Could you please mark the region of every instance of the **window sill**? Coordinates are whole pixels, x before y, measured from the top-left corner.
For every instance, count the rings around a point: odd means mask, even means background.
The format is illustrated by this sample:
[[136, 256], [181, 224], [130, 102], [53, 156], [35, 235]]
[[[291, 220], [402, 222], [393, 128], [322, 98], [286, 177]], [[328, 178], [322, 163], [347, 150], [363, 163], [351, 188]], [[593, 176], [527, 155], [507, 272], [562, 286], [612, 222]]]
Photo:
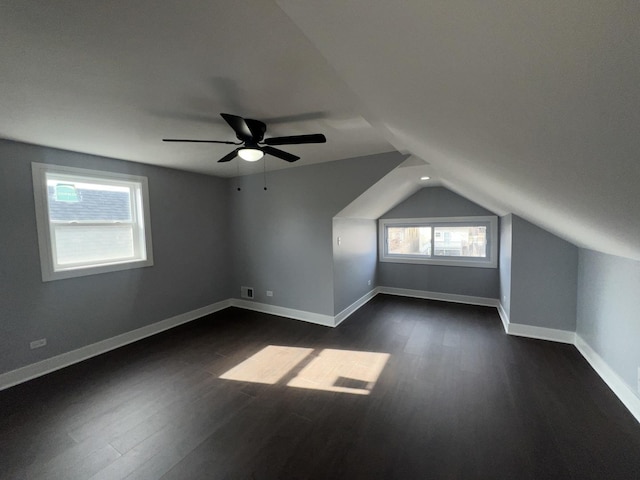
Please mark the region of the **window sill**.
[[425, 258], [425, 259], [413, 257], [391, 257], [388, 256], [380, 258], [380, 262], [387, 263], [415, 264], [420, 265], [429, 265], [452, 266], [462, 267], [485, 268], [497, 268], [497, 261], [486, 260], [484, 259], [480, 260], [454, 259]]
[[113, 263], [87, 267], [72, 267], [56, 271], [42, 272], [42, 278], [43, 282], [87, 276], [118, 271], [141, 268], [146, 267], [153, 266], [153, 260], [140, 260], [138, 261], [130, 261]]

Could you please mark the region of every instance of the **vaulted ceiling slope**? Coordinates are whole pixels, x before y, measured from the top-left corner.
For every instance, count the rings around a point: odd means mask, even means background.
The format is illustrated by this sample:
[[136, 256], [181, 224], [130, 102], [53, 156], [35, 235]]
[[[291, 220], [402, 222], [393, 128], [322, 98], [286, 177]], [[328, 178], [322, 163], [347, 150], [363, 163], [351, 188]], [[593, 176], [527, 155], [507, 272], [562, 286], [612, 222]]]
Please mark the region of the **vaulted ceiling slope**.
[[[284, 149], [302, 157], [296, 166], [398, 150], [428, 162], [441, 184], [499, 214], [514, 213], [578, 245], [608, 253], [640, 259], [640, 61], [640, 3], [636, 0], [553, 0], [341, 1], [255, 0], [238, 1], [173, 0], [99, 1], [89, 0], [28, 0], [0, 3], [0, 137], [59, 148], [223, 176], [252, 173], [262, 170], [262, 162], [215, 163], [230, 150], [229, 145], [164, 144], [161, 137], [235, 140], [232, 132], [218, 114], [224, 112], [267, 121], [267, 136], [325, 133], [329, 142], [322, 145], [299, 145]], [[288, 163], [268, 157], [267, 169], [289, 167]]]
[[640, 1], [540, 0], [533, 2], [455, 0], [431, 2], [416, 0], [397, 2], [372, 2], [368, 0], [307, 2], [280, 0], [279, 4], [363, 102], [370, 113], [385, 125], [396, 148], [423, 158], [435, 168], [444, 185], [498, 213], [512, 212], [580, 246], [640, 260]]

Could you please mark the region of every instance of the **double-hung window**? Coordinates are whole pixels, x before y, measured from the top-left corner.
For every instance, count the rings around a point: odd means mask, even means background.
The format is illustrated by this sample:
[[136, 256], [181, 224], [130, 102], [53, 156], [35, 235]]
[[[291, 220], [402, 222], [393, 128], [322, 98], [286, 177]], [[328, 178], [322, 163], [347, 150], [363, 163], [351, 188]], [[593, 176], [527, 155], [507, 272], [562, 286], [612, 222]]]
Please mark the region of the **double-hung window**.
[[427, 264], [493, 268], [497, 267], [497, 217], [493, 216], [478, 217], [420, 218], [400, 219], [379, 219], [380, 253], [380, 262]]
[[32, 169], [42, 274], [43, 281], [61, 279], [153, 265], [147, 179], [144, 177], [45, 164], [33, 163]]

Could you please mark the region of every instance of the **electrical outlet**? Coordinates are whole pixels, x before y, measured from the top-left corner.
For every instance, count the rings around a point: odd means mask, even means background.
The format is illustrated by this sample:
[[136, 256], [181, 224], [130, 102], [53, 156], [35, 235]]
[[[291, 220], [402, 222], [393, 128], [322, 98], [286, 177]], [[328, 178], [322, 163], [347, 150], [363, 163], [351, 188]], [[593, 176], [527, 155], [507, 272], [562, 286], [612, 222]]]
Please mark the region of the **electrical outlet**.
[[266, 296], [269, 297], [273, 297], [273, 291], [266, 290], [268, 291], [266, 291]]
[[368, 280], [367, 284], [370, 286], [371, 284], [371, 280]]
[[47, 344], [47, 342], [46, 338], [41, 338], [43, 339], [40, 339], [30, 342], [30, 347], [31, 349], [35, 349], [43, 347]]
[[339, 235], [337, 238], [337, 245], [341, 245], [341, 238]]

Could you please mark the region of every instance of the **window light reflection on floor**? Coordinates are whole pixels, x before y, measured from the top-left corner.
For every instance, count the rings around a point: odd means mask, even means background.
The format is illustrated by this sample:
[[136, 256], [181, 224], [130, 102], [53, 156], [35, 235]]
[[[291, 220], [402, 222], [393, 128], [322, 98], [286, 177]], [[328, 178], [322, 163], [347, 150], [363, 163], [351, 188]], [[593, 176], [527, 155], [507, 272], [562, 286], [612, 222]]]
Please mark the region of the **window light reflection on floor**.
[[390, 355], [385, 353], [331, 349], [317, 349], [285, 346], [269, 345], [246, 360], [218, 377], [227, 380], [231, 380], [276, 385], [286, 385], [291, 387], [329, 391], [363, 395], [369, 395], [388, 360]]

